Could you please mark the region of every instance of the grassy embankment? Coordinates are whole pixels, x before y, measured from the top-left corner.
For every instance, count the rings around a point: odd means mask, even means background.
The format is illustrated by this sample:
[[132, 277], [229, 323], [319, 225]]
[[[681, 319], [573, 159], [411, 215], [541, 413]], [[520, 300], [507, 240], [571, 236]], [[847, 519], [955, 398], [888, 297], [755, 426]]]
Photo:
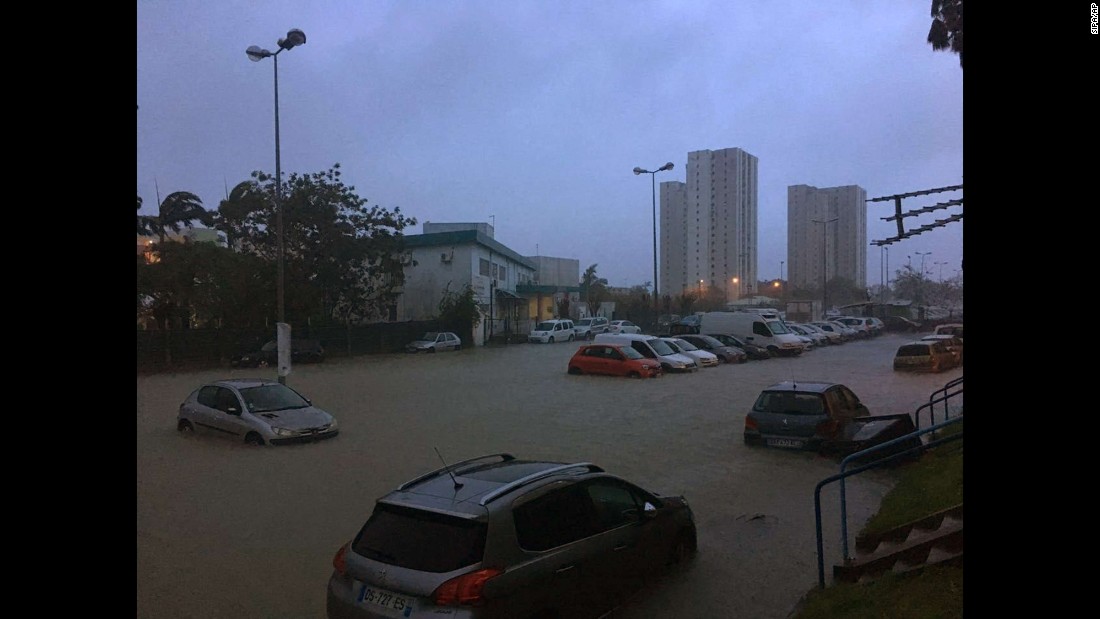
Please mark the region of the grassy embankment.
[[[790, 619], [953, 619], [963, 617], [963, 569], [959, 567], [929, 567], [916, 574], [904, 575], [889, 574], [865, 584], [833, 584], [824, 589], [815, 589], [808, 593]], [[921, 460], [902, 469], [898, 483], [884, 498], [879, 510], [867, 523], [864, 532], [883, 531], [963, 502], [963, 456], [962, 439], [941, 446], [923, 454]], [[954, 431], [962, 431], [961, 422], [948, 429]]]

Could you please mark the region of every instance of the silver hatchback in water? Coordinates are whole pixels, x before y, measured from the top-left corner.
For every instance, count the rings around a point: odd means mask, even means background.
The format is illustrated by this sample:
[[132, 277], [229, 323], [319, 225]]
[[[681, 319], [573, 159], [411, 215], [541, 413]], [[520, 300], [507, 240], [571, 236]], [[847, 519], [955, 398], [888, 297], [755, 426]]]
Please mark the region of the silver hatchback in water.
[[181, 433], [202, 432], [227, 437], [250, 444], [260, 445], [269, 444], [275, 445], [308, 442], [335, 437], [339, 433], [337, 423], [331, 414], [313, 406], [311, 401], [286, 385], [270, 379], [244, 378], [218, 381], [204, 385], [190, 394], [180, 406], [177, 417], [177, 428]]
[[371, 515], [354, 539], [336, 551], [327, 593], [328, 619], [392, 618], [521, 619], [601, 617], [624, 602], [643, 585], [643, 579], [666, 565], [686, 561], [696, 549], [696, 532], [692, 512], [683, 497], [661, 496], [607, 473], [594, 464], [519, 460], [508, 454], [494, 454], [460, 462], [409, 481], [378, 500]]

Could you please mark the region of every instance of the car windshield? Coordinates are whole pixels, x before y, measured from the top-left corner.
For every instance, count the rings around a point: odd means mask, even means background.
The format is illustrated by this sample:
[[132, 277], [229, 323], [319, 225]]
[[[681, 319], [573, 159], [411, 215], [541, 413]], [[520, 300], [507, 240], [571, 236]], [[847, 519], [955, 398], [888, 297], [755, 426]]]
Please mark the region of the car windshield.
[[703, 335], [705, 336], [697, 336], [698, 340], [713, 348], [719, 347], [724, 345], [722, 342], [713, 337]]
[[618, 349], [621, 353], [629, 359], [642, 359], [646, 358], [633, 348], [624, 346]]
[[665, 341], [657, 339], [647, 341], [658, 355], [667, 355], [676, 354], [676, 351]]
[[240, 389], [241, 395], [250, 412], [256, 413], [261, 412], [291, 409], [308, 407], [310, 404], [298, 393], [282, 384], [268, 384], [266, 385]]
[[680, 350], [685, 351], [695, 351], [699, 349], [689, 342], [681, 339], [673, 340], [673, 342]]
[[535, 328], [536, 331], [552, 331], [554, 327], [554, 323], [550, 322], [540, 322]]
[[765, 392], [761, 394], [753, 408], [753, 411], [792, 415], [820, 415], [825, 413], [821, 394], [805, 393], [795, 393], [784, 391], [782, 392]]
[[438, 332], [426, 332], [421, 338], [422, 341], [435, 341], [438, 335]]
[[593, 322], [592, 319], [580, 319], [576, 324], [576, 326], [591, 326]]
[[791, 332], [782, 321], [776, 320], [770, 320], [772, 321], [767, 321], [767, 325], [771, 330], [774, 335], [787, 334]]

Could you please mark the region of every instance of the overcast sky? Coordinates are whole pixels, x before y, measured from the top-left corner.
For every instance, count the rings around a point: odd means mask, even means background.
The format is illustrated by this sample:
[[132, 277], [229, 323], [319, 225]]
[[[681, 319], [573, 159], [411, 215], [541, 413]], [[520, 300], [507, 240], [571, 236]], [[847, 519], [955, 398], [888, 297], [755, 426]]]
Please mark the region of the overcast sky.
[[[346, 182], [373, 205], [400, 210], [420, 222], [406, 234], [419, 234], [423, 222], [495, 222], [496, 239], [521, 254], [576, 258], [619, 287], [652, 281], [653, 235], [650, 177], [631, 173], [635, 166], [653, 170], [671, 160], [676, 169], [657, 174], [657, 181], [684, 180], [689, 151], [738, 147], [759, 158], [759, 278], [778, 278], [787, 250], [786, 202], [788, 185], [861, 185], [868, 198], [962, 184], [962, 72], [956, 54], [933, 51], [927, 40], [930, 0], [683, 0], [679, 1], [371, 0], [138, 0], [137, 13], [137, 194], [146, 201], [142, 213], [155, 212], [156, 192], [191, 191], [212, 211], [230, 188], [256, 170], [274, 173], [273, 60], [250, 62], [244, 51], [253, 44], [273, 51], [291, 27], [305, 31], [307, 44], [279, 54], [280, 143], [282, 172], [316, 173], [340, 162]], [[889, 246], [889, 270], [922, 260], [931, 279], [954, 277], [961, 265], [963, 224], [958, 222]], [[868, 203], [868, 243], [895, 234], [890, 203]], [[868, 246], [868, 285], [880, 284], [883, 250]], [[958, 192], [906, 199], [908, 209], [930, 205], [962, 195]], [[962, 211], [956, 207], [905, 220], [907, 229]]]

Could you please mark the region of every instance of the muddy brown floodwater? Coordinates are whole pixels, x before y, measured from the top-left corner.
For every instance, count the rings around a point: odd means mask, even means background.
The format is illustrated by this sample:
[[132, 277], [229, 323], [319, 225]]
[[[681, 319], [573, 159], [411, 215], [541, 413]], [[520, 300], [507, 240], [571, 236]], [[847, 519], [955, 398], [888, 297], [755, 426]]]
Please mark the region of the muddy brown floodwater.
[[[962, 373], [961, 368], [941, 374], [893, 373], [891, 361], [898, 345], [913, 336], [890, 335], [811, 351], [798, 358], [757, 361], [647, 380], [567, 375], [564, 369], [577, 344], [522, 345], [417, 356], [387, 355], [342, 359], [296, 367], [287, 382], [339, 419], [343, 433], [333, 440], [311, 445], [253, 448], [208, 436], [179, 436], [174, 417], [181, 401], [202, 382], [228, 377], [274, 377], [274, 371], [230, 369], [137, 377], [137, 617], [152, 619], [324, 619], [326, 585], [335, 551], [358, 531], [378, 498], [401, 483], [441, 465], [435, 447], [451, 462], [496, 452], [561, 461], [591, 461], [654, 492], [686, 495], [697, 518], [699, 553], [687, 569], [664, 575], [614, 615], [621, 619], [700, 617], [785, 618], [817, 578], [813, 491], [817, 482], [839, 471], [838, 462], [813, 454], [744, 446], [742, 436], [744, 416], [763, 387], [784, 379], [837, 381], [849, 385], [874, 413], [914, 411], [931, 393]], [[875, 471], [852, 479], [847, 486], [850, 536], [856, 534], [892, 486], [895, 472]], [[841, 558], [838, 491], [833, 483], [822, 494], [826, 570]]]

